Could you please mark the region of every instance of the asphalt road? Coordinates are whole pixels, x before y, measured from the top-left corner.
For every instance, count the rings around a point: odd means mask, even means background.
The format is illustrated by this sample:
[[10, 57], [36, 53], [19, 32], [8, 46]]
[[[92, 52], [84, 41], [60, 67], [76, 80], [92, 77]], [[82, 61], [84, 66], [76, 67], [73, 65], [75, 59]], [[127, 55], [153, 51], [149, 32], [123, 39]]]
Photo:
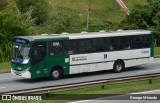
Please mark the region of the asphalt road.
[[103, 79], [107, 79], [121, 77], [132, 76], [145, 74], [156, 73], [160, 73], [160, 62], [154, 62], [154, 63], [143, 65], [135, 67], [125, 69], [123, 72], [119, 73], [114, 73], [111, 71], [105, 71], [93, 73], [89, 73], [74, 75], [67, 76], [64, 78], [63, 78], [60, 80], [53, 81], [48, 79], [48, 78], [31, 79], [27, 79], [14, 76], [9, 73], [4, 74], [0, 74], [0, 93], [10, 91], [22, 90], [27, 89], [42, 87], [51, 86], [65, 85], [68, 84], [84, 82], [90, 81]]

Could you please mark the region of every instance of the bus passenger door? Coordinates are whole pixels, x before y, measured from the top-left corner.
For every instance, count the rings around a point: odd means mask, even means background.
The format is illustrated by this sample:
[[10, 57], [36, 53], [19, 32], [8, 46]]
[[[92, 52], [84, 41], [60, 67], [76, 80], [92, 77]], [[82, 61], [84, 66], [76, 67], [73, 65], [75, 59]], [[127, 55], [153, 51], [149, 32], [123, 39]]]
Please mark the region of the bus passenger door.
[[46, 42], [37, 42], [33, 44], [31, 54], [31, 64], [32, 62], [31, 72], [32, 78], [39, 77], [43, 77], [47, 75], [47, 70], [46, 72], [47, 68], [46, 55]]

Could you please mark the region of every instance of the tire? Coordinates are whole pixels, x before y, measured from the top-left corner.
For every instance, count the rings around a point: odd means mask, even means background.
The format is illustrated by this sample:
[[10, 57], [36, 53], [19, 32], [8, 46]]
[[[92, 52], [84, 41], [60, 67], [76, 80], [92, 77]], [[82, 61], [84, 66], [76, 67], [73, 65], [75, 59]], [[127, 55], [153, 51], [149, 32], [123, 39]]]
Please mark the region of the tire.
[[57, 80], [61, 78], [62, 76], [62, 70], [58, 68], [54, 68], [51, 72], [50, 77], [52, 80]]
[[121, 61], [119, 60], [115, 62], [113, 68], [114, 72], [118, 72], [117, 73], [122, 71], [124, 68], [124, 63]]

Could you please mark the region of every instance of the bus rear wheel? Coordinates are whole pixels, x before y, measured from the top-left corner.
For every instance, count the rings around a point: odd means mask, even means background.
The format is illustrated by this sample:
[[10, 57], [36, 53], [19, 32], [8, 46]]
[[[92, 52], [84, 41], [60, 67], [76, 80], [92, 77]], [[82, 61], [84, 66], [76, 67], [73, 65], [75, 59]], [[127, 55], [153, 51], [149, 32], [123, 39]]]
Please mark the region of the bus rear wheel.
[[58, 68], [54, 68], [51, 72], [50, 77], [52, 80], [57, 80], [61, 78], [62, 76], [62, 70]]
[[118, 72], [117, 73], [122, 71], [124, 68], [124, 63], [121, 61], [119, 60], [115, 62], [113, 68], [114, 72]]

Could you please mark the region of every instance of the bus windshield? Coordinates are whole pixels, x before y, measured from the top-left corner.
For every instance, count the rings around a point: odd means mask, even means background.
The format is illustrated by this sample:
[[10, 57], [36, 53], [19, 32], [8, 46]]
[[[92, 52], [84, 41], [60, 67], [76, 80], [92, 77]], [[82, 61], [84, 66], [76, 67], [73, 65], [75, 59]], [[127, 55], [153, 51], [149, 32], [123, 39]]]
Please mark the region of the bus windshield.
[[30, 58], [30, 47], [23, 46], [13, 45], [13, 54], [12, 61], [16, 63], [27, 64], [29, 62]]

